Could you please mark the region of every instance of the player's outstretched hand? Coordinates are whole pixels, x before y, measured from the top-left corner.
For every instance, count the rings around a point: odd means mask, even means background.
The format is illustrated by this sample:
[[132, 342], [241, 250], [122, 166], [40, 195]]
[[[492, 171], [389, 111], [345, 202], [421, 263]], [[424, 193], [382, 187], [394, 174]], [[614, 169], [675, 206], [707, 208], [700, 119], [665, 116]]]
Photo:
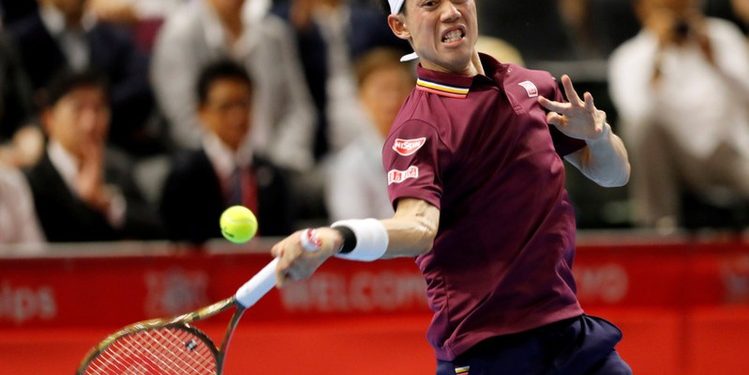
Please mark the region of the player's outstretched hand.
[[569, 137], [589, 141], [593, 141], [600, 138], [604, 132], [604, 127], [606, 123], [606, 115], [604, 111], [598, 110], [595, 106], [592, 95], [588, 92], [583, 95], [583, 99], [580, 98], [574, 88], [571, 80], [568, 75], [563, 75], [561, 80], [568, 102], [566, 103], [553, 101], [540, 96], [537, 101], [550, 112], [546, 115], [548, 123], [554, 125], [563, 133]]
[[[287, 281], [303, 280], [307, 278], [329, 258], [338, 252], [342, 246], [343, 240], [338, 231], [328, 228], [319, 228], [317, 229], [307, 229], [296, 232], [282, 240], [273, 246], [271, 250], [273, 256], [278, 257], [279, 261], [276, 269], [277, 287], [283, 287]], [[311, 242], [314, 246], [310, 248], [310, 240], [308, 237], [308, 246], [306, 249], [302, 243], [302, 236], [308, 236], [312, 234]]]

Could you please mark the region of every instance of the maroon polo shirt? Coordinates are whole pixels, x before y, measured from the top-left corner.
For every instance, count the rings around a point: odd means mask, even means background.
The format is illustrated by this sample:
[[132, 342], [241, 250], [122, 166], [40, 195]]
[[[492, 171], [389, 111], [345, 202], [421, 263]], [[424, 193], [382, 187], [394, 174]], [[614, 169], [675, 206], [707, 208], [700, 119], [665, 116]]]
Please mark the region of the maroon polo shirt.
[[440, 209], [440, 225], [432, 250], [415, 259], [426, 280], [428, 302], [434, 314], [427, 336], [439, 359], [451, 360], [485, 338], [524, 331], [581, 314], [571, 270], [575, 243], [575, 220], [573, 207], [564, 186], [565, 174], [561, 156], [581, 149], [586, 143], [565, 136], [546, 122], [546, 112], [537, 102], [538, 95], [563, 101], [555, 79], [548, 73], [500, 63], [484, 54], [481, 59], [487, 76], [466, 77], [432, 71], [419, 67], [417, 86], [401, 108], [383, 148], [383, 163], [387, 173], [391, 202], [408, 197], [424, 200]]

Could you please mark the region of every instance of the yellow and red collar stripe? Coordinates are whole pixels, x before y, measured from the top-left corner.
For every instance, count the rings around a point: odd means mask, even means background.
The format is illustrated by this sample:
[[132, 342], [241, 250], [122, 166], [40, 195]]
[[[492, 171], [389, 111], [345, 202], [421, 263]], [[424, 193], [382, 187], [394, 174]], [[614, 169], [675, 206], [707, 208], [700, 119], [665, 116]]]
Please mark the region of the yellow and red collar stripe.
[[425, 91], [439, 95], [445, 96], [453, 98], [464, 98], [468, 95], [470, 88], [468, 87], [464, 87], [450, 86], [429, 81], [419, 78], [417, 81], [417, 89]]

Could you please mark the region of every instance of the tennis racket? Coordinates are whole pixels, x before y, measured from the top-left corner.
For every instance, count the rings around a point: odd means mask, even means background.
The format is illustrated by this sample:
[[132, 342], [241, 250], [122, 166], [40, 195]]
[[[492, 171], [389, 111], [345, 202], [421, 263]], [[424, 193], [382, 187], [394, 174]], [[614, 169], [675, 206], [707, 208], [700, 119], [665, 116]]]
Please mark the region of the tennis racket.
[[[148, 320], [130, 325], [111, 335], [98, 344], [86, 355], [77, 372], [78, 375], [130, 374], [155, 375], [160, 374], [179, 375], [183, 374], [200, 375], [221, 375], [227, 349], [233, 333], [244, 311], [253, 305], [275, 286], [275, 270], [279, 259], [276, 258], [238, 289], [234, 296], [192, 312], [172, 318]], [[232, 308], [236, 308], [226, 330], [221, 346], [217, 348], [207, 335], [190, 324], [213, 316]]]

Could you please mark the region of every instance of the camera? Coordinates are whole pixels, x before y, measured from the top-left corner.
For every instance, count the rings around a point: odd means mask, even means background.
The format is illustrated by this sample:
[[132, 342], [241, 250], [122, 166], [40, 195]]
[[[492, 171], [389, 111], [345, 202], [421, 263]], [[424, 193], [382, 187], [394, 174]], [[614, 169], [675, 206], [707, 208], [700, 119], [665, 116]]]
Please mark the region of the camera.
[[686, 39], [689, 35], [691, 31], [691, 27], [689, 23], [686, 19], [680, 18], [674, 23], [673, 30], [676, 37], [680, 39]]

